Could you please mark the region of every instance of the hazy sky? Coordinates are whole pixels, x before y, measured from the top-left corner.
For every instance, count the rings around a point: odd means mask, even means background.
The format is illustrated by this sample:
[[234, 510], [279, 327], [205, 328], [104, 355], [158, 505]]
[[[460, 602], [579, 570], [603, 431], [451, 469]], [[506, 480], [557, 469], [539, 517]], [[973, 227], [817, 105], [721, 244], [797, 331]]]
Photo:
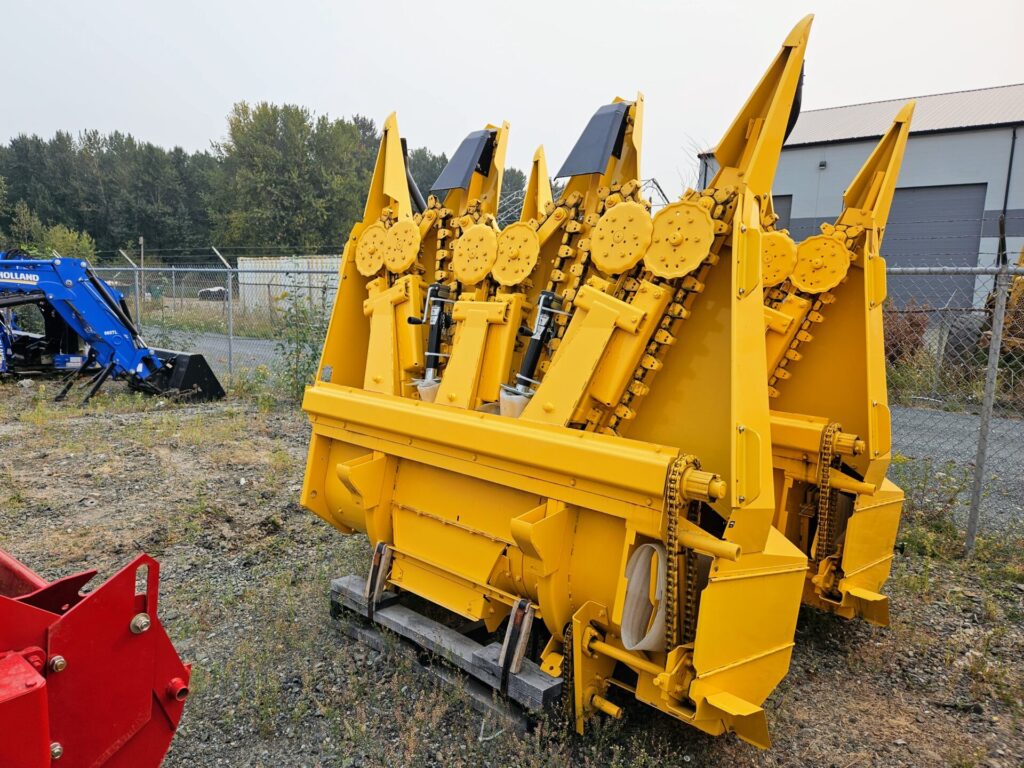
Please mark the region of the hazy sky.
[[712, 2], [416, 2], [361, 3], [293, 0], [289, 2], [192, 0], [2, 0], [5, 68], [0, 140], [25, 132], [49, 136], [56, 130], [118, 129], [160, 145], [199, 149], [224, 136], [227, 111], [237, 100], [297, 103], [328, 116], [368, 115], [379, 123], [394, 109], [408, 143], [450, 153], [465, 134], [488, 123], [511, 122], [509, 163], [526, 169], [535, 146], [544, 142], [552, 174], [593, 111], [616, 95], [646, 94], [643, 176], [655, 175], [672, 195], [692, 176], [694, 147], [713, 145], [775, 54], [789, 29], [806, 13], [816, 13], [807, 57], [804, 108], [808, 109], [1012, 83], [1024, 82], [1024, 3], [1019, 0], [920, 0]]

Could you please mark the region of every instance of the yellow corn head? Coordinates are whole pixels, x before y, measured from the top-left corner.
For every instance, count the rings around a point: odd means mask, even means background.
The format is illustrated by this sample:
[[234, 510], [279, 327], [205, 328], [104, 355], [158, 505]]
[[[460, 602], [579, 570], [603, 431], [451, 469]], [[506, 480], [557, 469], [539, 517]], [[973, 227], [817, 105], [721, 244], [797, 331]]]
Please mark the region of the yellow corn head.
[[[905, 105], [844, 194], [844, 209], [834, 224], [822, 224], [820, 233], [795, 246], [784, 231], [766, 232], [763, 268], [768, 381], [772, 408], [772, 440], [777, 504], [774, 524], [811, 559], [804, 600], [846, 617], [859, 616], [883, 626], [888, 624], [888, 599], [878, 593], [889, 573], [904, 493], [885, 477], [891, 458], [890, 413], [887, 400], [882, 315], [886, 291], [885, 264], [879, 251], [908, 135], [913, 103]], [[765, 225], [774, 225], [772, 213]]]
[[[354, 227], [344, 250], [338, 294], [315, 383], [302, 403], [314, 426], [301, 503], [343, 532], [365, 531], [376, 550], [368, 595], [387, 589], [414, 594], [496, 632], [504, 623], [547, 640], [536, 661], [540, 671], [571, 686], [577, 729], [595, 712], [621, 716], [616, 699], [628, 694], [710, 734], [732, 731], [760, 747], [770, 743], [762, 703], [787, 672], [800, 600], [883, 623], [888, 611], [878, 591], [887, 575], [902, 495], [885, 477], [890, 447], [880, 320], [885, 275], [878, 249], [906, 137], [909, 112], [902, 114], [848, 191], [843, 216], [798, 247], [774, 227], [770, 190], [785, 135], [792, 126], [811, 18], [799, 22], [714, 151], [720, 169], [706, 190], [690, 191], [652, 216], [639, 182], [643, 98], [616, 100], [596, 111], [560, 171], [566, 187], [552, 201], [543, 151], [536, 152], [521, 219], [500, 231], [495, 221], [508, 128], [488, 126], [465, 140], [425, 202], [410, 188], [395, 116], [387, 119], [363, 221]], [[835, 370], [856, 371], [836, 386]]]

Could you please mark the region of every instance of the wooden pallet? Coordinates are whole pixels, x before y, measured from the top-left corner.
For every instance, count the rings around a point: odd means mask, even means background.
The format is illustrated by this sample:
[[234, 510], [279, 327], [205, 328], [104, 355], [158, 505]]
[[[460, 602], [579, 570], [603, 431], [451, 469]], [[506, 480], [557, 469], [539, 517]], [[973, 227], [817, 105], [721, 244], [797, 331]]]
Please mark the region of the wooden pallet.
[[[398, 594], [383, 591], [376, 603], [371, 623], [361, 628], [364, 633], [384, 628], [406, 639], [415, 645], [446, 661], [459, 670], [497, 692], [501, 687], [502, 669], [499, 662], [503, 646], [497, 641], [484, 646], [457, 630], [427, 617], [400, 602]], [[538, 712], [560, 699], [563, 680], [546, 675], [534, 661], [523, 658], [519, 672], [508, 672], [505, 693], [511, 700], [531, 712]], [[331, 598], [332, 612], [336, 617], [347, 611], [367, 618], [368, 608], [364, 592], [367, 579], [354, 574], [331, 581]], [[369, 636], [356, 634], [357, 638], [375, 647]]]

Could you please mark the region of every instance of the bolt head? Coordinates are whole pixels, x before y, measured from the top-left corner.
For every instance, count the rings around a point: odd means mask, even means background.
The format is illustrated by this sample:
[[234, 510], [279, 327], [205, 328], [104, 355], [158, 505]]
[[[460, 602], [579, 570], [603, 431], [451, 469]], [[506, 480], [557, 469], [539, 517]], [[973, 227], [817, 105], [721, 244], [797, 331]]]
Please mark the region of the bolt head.
[[50, 746], [50, 752], [52, 760], [58, 760], [63, 756], [64, 750], [62, 746], [59, 742], [52, 742]]
[[147, 613], [139, 613], [133, 617], [130, 623], [130, 629], [133, 634], [141, 634], [147, 631], [152, 625], [151, 619]]
[[67, 661], [62, 655], [55, 655], [50, 660], [48, 666], [50, 671], [56, 673], [64, 671], [67, 667]]

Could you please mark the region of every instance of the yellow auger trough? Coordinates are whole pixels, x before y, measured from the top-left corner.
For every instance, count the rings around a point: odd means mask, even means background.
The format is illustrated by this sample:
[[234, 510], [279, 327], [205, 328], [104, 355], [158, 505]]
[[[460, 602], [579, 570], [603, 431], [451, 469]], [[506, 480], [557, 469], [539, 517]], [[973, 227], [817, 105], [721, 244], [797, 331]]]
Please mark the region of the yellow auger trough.
[[[619, 718], [629, 695], [710, 734], [729, 732], [763, 748], [770, 744], [762, 703], [788, 671], [800, 603], [885, 625], [889, 606], [880, 591], [888, 575], [903, 496], [886, 477], [891, 450], [881, 326], [886, 274], [879, 249], [908, 133], [912, 104], [904, 108], [845, 194], [843, 215], [797, 246], [775, 223], [770, 190], [784, 139], [796, 120], [810, 16], [798, 23], [713, 153], [719, 169], [707, 189], [688, 192], [653, 215], [639, 184], [643, 99], [616, 100], [595, 112], [557, 175], [565, 186], [553, 200], [543, 150], [536, 152], [520, 220], [500, 230], [496, 220], [509, 125], [487, 126], [465, 138], [425, 201], [410, 180], [395, 116], [386, 121], [363, 221], [355, 225], [345, 246], [338, 292], [317, 376], [303, 400], [313, 428], [301, 503], [344, 533], [365, 532], [373, 548], [368, 575], [337, 580], [333, 599], [409, 637], [530, 708], [569, 695], [579, 732], [596, 712]], [[408, 607], [432, 603], [495, 640], [486, 646]]]

